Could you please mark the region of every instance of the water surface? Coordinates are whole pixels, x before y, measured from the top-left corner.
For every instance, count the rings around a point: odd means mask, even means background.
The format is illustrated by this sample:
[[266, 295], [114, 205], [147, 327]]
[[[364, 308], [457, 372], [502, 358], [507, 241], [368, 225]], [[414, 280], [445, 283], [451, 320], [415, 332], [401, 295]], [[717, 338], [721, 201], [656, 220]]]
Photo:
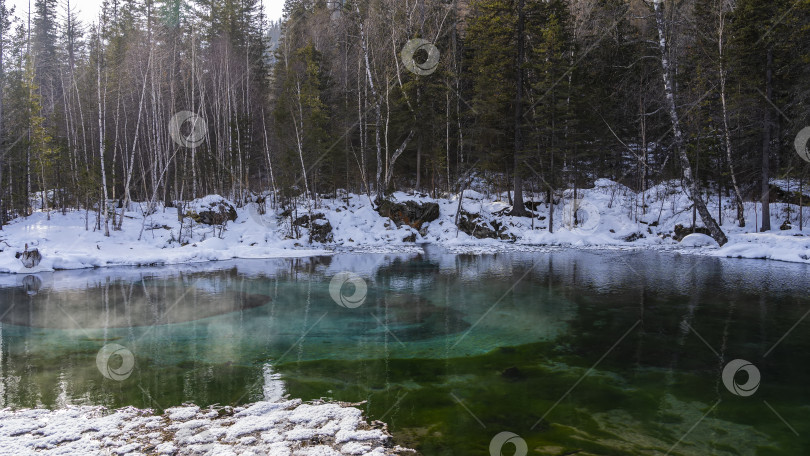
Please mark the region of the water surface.
[[[176, 267], [103, 269], [0, 278], [0, 407], [63, 407], [70, 404], [131, 405], [159, 410], [184, 403], [236, 405], [262, 399], [267, 365], [279, 374], [291, 397], [363, 402], [369, 418], [387, 421], [398, 442], [429, 455], [488, 455], [491, 438], [502, 431], [514, 432], [526, 441], [530, 454], [648, 455], [652, 454], [791, 455], [810, 453], [810, 366], [810, 331], [804, 318], [810, 310], [808, 266], [772, 262], [722, 259], [642, 251], [559, 251], [458, 256], [428, 248], [424, 254], [344, 254], [306, 259], [240, 261]], [[329, 295], [330, 278], [342, 271], [356, 272], [369, 284], [365, 302], [358, 308], [341, 308]], [[735, 358], [750, 361], [762, 376], [758, 390], [746, 397], [733, 394], [722, 381], [722, 369]], [[133, 353], [134, 368], [123, 382], [103, 377], [96, 364], [99, 349], [115, 342]], [[124, 359], [114, 355], [109, 361], [114, 371]], [[737, 374], [736, 383], [746, 383], [746, 373]]]

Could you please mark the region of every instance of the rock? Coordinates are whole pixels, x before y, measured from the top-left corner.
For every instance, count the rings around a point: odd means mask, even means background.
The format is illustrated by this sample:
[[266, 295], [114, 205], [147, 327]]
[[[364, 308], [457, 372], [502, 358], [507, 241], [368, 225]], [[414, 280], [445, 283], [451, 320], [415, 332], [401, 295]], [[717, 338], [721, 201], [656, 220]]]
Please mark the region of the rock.
[[524, 378], [524, 374], [516, 367], [513, 366], [506, 369], [501, 373], [501, 376], [506, 379], [513, 380], [518, 380]]
[[189, 217], [192, 218], [195, 222], [208, 225], [224, 225], [229, 221], [235, 221], [237, 218], [237, 214], [236, 210], [231, 204], [224, 200], [218, 200], [220, 201], [210, 202], [206, 209], [198, 212], [190, 211], [185, 214]]
[[673, 239], [679, 242], [683, 240], [683, 239], [690, 234], [697, 233], [708, 235], [710, 235], [708, 228], [702, 227], [696, 227], [694, 230], [690, 228], [686, 228], [682, 225], [679, 224], [675, 226], [674, 231]]
[[626, 242], [634, 242], [636, 241], [644, 238], [644, 234], [637, 232], [636, 232], [626, 236], [623, 240]]
[[533, 211], [537, 211], [539, 207], [540, 207], [546, 204], [544, 202], [536, 201], [525, 201], [524, 204], [526, 208], [527, 209]]
[[25, 268], [33, 268], [39, 265], [42, 259], [41, 255], [37, 249], [28, 250], [26, 245], [26, 250], [23, 252], [17, 252], [16, 258], [20, 259]]
[[382, 216], [390, 218], [397, 226], [407, 225], [419, 230], [424, 223], [431, 222], [439, 218], [440, 212], [438, 203], [426, 203], [420, 204], [414, 201], [407, 201], [403, 203], [398, 203], [388, 200], [382, 200], [378, 202], [377, 212]]
[[[318, 213], [312, 215], [312, 229], [310, 235], [311, 241], [321, 243], [329, 243], [333, 241], [333, 237], [332, 232], [333, 228], [323, 213]], [[309, 215], [304, 215], [294, 220], [293, 224], [303, 228], [309, 228]]]
[[780, 226], [780, 230], [784, 231], [791, 230], [792, 228], [791, 222], [787, 220], [783, 222], [784, 223]]
[[482, 223], [476, 223], [479, 218], [478, 214], [472, 214], [462, 210], [459, 216], [458, 226], [460, 231], [478, 239], [483, 239], [487, 238], [491, 239], [514, 240], [511, 236], [504, 234], [505, 228], [500, 222], [494, 220], [487, 225]]

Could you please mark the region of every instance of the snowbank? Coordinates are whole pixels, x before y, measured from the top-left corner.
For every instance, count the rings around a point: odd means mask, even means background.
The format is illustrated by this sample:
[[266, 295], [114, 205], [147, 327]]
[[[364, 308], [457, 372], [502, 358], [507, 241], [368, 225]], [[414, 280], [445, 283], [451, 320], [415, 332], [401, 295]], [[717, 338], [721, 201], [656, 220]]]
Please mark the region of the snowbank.
[[[307, 204], [299, 204], [297, 211], [264, 209], [254, 202], [238, 208], [220, 196], [211, 195], [189, 203], [183, 210], [198, 212], [222, 201], [235, 207], [236, 219], [223, 227], [194, 222], [190, 216], [178, 221], [177, 209], [160, 206], [144, 219], [143, 205], [134, 204], [125, 215], [122, 230], [105, 237], [102, 230], [95, 229], [95, 214], [82, 211], [67, 212], [37, 212], [29, 217], [14, 220], [0, 232], [0, 272], [31, 273], [56, 270], [129, 265], [162, 265], [242, 258], [276, 258], [324, 255], [339, 251], [376, 252], [419, 252], [423, 243], [435, 244], [455, 252], [481, 253], [489, 251], [542, 249], [551, 246], [582, 248], [638, 248], [681, 249], [688, 253], [810, 263], [810, 239], [798, 226], [798, 206], [781, 203], [771, 204], [773, 231], [766, 233], [755, 233], [762, 212], [759, 203], [745, 203], [746, 228], [737, 227], [736, 210], [731, 197], [723, 197], [720, 211], [717, 195], [708, 195], [708, 207], [712, 214], [722, 213], [722, 226], [730, 242], [721, 248], [700, 236], [688, 236], [680, 243], [673, 238], [677, 225], [692, 227], [692, 215], [690, 202], [677, 182], [666, 182], [639, 193], [608, 179], [598, 179], [590, 189], [567, 190], [553, 206], [545, 203], [543, 195], [526, 198], [534, 208], [533, 217], [515, 217], [507, 215], [510, 208], [505, 194], [493, 195], [474, 190], [466, 190], [460, 205], [457, 193], [434, 199], [424, 194], [397, 192], [390, 197], [396, 202], [412, 201], [439, 204], [439, 218], [418, 227], [400, 226], [375, 211], [367, 195], [343, 194], [335, 199], [321, 199], [313, 208], [314, 228], [330, 230], [327, 243], [309, 242]], [[37, 268], [25, 269], [15, 254], [24, 250], [26, 244], [42, 252], [43, 260]], [[458, 210], [467, 229], [460, 229], [456, 222]]]

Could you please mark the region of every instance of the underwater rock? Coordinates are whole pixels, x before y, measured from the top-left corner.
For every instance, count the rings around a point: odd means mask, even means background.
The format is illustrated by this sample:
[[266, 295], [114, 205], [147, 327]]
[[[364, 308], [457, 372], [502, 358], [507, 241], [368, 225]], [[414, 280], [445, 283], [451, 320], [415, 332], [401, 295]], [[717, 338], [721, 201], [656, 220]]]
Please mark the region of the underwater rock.
[[523, 373], [516, 367], [512, 366], [504, 370], [501, 374], [502, 377], [509, 380], [519, 380], [525, 377]]

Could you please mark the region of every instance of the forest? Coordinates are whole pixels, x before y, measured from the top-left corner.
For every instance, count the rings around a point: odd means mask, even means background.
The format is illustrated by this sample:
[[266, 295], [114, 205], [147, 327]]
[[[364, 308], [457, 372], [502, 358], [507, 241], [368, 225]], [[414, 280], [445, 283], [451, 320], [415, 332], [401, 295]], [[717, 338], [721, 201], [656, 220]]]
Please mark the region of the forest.
[[84, 23], [76, 15], [77, 0], [35, 0], [23, 15], [0, 0], [0, 226], [38, 210], [95, 212], [95, 228], [109, 234], [120, 228], [124, 212], [134, 200], [171, 208], [212, 193], [225, 196], [240, 206], [267, 198], [272, 208], [309, 204], [347, 192], [366, 195], [374, 205], [396, 190], [408, 190], [439, 197], [460, 192], [476, 178], [507, 194], [512, 215], [523, 215], [534, 200], [554, 205], [563, 190], [584, 188], [605, 177], [641, 192], [664, 180], [679, 180], [693, 203], [693, 216], [723, 245], [722, 212], [711, 213], [707, 202], [724, 196], [734, 201], [739, 226], [744, 226], [743, 202], [762, 202], [761, 231], [771, 230], [768, 207], [773, 198], [772, 179], [807, 180], [807, 162], [796, 152], [803, 128], [810, 124], [810, 0], [286, 0], [281, 22], [268, 18], [259, 0], [105, 0], [96, 22]]

